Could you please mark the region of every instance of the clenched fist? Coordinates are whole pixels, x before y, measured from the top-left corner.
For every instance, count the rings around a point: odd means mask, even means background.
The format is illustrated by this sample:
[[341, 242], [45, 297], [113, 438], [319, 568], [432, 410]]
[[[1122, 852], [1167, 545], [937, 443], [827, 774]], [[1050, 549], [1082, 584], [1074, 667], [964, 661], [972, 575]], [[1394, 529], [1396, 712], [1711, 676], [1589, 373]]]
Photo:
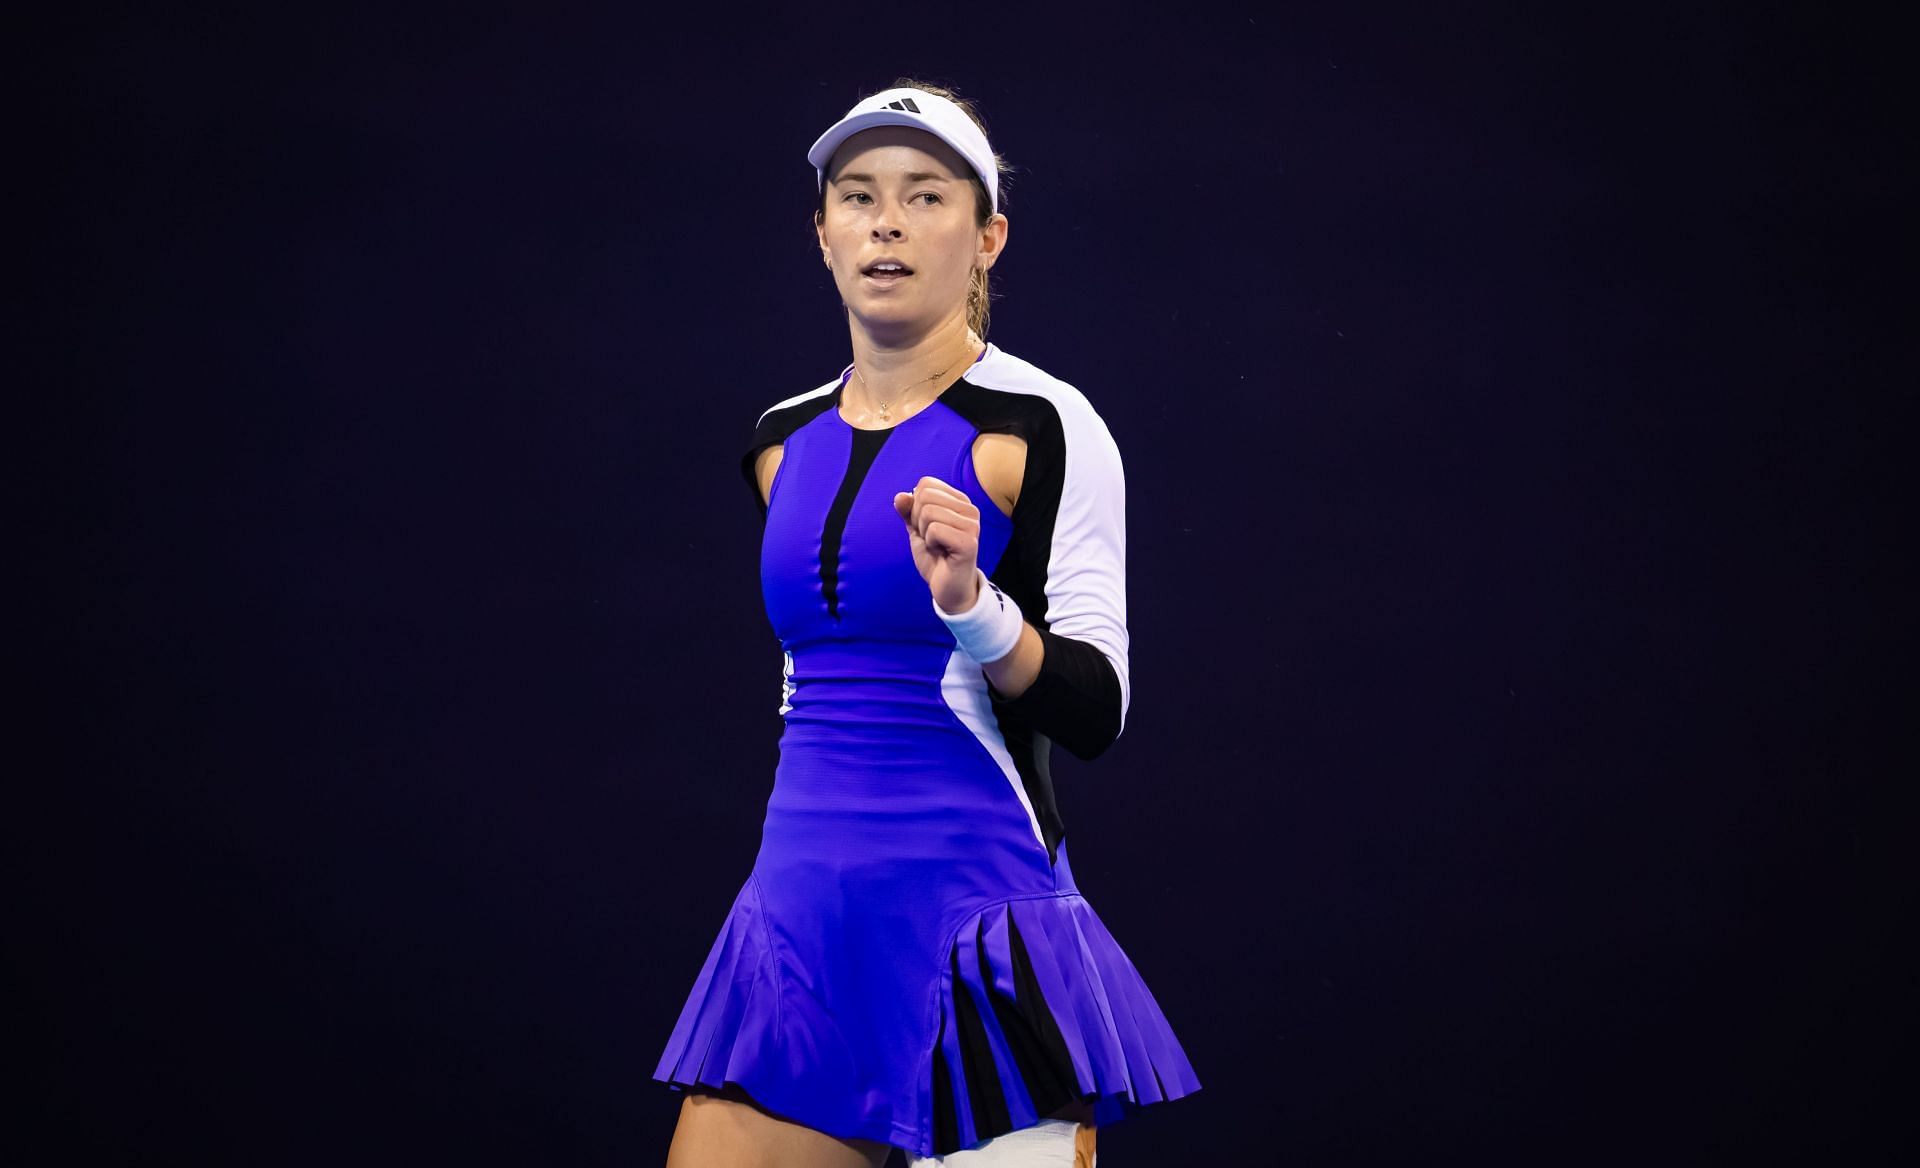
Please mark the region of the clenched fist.
[[946, 612], [957, 614], [971, 609], [978, 593], [976, 566], [980, 529], [980, 510], [964, 492], [933, 476], [922, 476], [912, 491], [896, 492], [894, 505], [905, 523], [916, 566], [929, 585], [933, 600]]

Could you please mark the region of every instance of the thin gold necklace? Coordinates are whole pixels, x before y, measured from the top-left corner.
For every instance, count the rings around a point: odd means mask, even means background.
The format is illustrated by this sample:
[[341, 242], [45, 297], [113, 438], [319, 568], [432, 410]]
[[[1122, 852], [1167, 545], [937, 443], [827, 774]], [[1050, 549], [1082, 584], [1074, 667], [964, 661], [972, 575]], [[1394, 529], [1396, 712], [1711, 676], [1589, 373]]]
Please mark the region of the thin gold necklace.
[[[917, 385], [939, 378], [959, 364], [961, 360], [957, 359], [945, 368], [927, 377], [919, 379], [896, 391], [896, 397]], [[882, 401], [879, 405], [878, 419], [885, 422], [891, 422], [890, 403]], [[855, 376], [859, 378], [863, 388], [873, 397], [873, 392], [855, 362], [854, 369]], [[966, 348], [971, 349], [971, 341]], [[866, 411], [870, 417], [872, 411]]]

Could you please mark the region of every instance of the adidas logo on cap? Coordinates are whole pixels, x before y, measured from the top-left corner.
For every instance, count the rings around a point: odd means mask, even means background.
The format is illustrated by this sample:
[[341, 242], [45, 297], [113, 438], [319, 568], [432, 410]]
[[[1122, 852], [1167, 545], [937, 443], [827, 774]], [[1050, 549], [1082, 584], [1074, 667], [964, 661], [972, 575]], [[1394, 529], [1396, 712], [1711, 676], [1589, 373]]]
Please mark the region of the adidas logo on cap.
[[918, 114], [922, 112], [910, 97], [905, 99], [889, 102], [885, 108], [901, 110]]

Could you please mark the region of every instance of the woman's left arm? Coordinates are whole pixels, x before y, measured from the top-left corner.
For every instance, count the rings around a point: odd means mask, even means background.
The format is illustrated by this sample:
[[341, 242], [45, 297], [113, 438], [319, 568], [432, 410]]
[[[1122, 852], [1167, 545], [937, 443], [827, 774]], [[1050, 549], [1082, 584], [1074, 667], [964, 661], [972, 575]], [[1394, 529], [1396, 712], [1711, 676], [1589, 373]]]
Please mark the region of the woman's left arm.
[[[996, 716], [1015, 719], [1087, 761], [1101, 754], [1123, 731], [1130, 698], [1125, 587], [1125, 483], [1119, 451], [1104, 423], [1089, 406], [1047, 415], [1047, 425], [1032, 434], [1019, 491], [1021, 521], [1029, 535], [1030, 566], [1020, 572], [1032, 590], [1020, 595], [1023, 622], [1012, 650], [982, 664]], [[936, 609], [959, 614], [991, 601], [977, 585], [978, 507], [957, 488], [930, 476], [895, 496], [895, 506], [905, 520], [917, 565], [932, 589]], [[992, 469], [982, 468], [982, 482], [993, 495]]]
[[1119, 451], [1102, 419], [1090, 407], [1061, 413], [1058, 442], [1042, 440], [1041, 455], [1060, 464], [1053, 474], [1044, 465], [1020, 486], [1035, 495], [1028, 517], [1051, 518], [1044, 584], [1045, 613], [1029, 613], [1014, 651], [983, 666], [997, 713], [1018, 717], [1085, 761], [1098, 756], [1121, 735], [1131, 700], [1125, 578], [1126, 525], [1124, 468]]

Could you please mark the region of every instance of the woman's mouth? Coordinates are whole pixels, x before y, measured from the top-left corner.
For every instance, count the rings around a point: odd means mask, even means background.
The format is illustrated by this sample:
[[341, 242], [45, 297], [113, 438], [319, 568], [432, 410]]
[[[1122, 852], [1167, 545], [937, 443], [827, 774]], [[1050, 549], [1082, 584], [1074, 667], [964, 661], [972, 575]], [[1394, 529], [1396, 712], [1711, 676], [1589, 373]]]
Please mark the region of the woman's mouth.
[[863, 270], [863, 278], [875, 287], [890, 287], [912, 275], [912, 270], [899, 263], [890, 261], [882, 261]]

